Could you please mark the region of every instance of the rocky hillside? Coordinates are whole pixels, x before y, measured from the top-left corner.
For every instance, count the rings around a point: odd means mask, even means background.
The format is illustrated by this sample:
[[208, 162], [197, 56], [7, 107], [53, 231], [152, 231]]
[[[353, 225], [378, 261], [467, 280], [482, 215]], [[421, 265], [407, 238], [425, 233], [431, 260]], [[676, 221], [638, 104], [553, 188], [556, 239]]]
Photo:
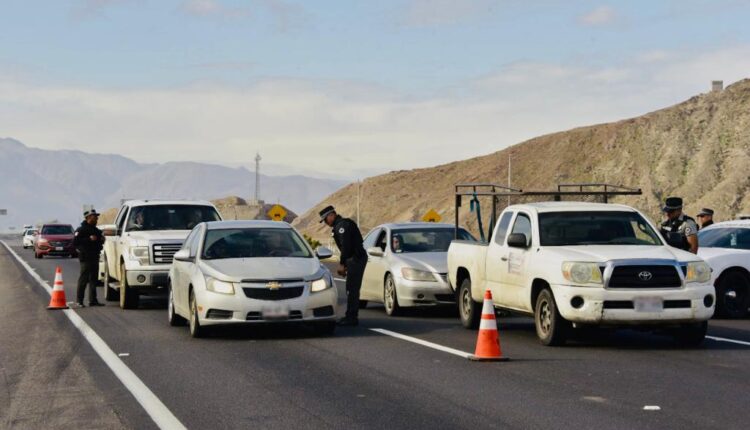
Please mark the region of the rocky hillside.
[[[617, 202], [633, 205], [655, 218], [659, 216], [660, 201], [669, 194], [685, 197], [687, 213], [694, 214], [702, 207], [715, 208], [718, 219], [733, 218], [737, 213], [750, 211], [750, 80], [743, 80], [719, 92], [699, 95], [675, 106], [623, 121], [580, 128], [538, 137], [492, 154], [426, 169], [393, 172], [364, 180], [361, 185], [361, 226], [364, 231], [382, 222], [418, 220], [430, 207], [436, 209], [447, 222], [452, 222], [454, 211], [453, 185], [462, 182], [488, 182], [507, 184], [508, 158], [512, 158], [512, 186], [526, 190], [553, 189], [558, 183], [603, 182], [643, 188], [643, 195], [616, 198]], [[329, 237], [327, 229], [318, 222], [317, 211], [327, 204], [334, 204], [343, 215], [354, 216], [356, 209], [357, 184], [350, 184], [327, 198], [296, 220], [295, 225], [303, 231], [317, 238]], [[463, 223], [474, 225], [466, 204], [461, 212]]]

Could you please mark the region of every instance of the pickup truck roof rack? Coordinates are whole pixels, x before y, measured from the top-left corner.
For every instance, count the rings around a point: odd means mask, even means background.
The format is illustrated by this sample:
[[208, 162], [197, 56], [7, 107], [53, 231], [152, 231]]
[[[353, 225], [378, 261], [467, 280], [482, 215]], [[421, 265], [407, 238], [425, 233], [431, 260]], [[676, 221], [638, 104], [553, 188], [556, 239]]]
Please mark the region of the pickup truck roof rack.
[[[550, 197], [555, 201], [561, 201], [563, 197], [587, 196], [602, 197], [604, 203], [608, 203], [610, 197], [625, 195], [642, 195], [642, 189], [604, 183], [565, 183], [557, 185], [557, 190], [543, 191], [526, 191], [492, 183], [463, 183], [455, 185], [455, 225], [459, 226], [459, 209], [462, 205], [462, 196], [472, 197], [471, 204], [471, 212], [476, 210], [481, 241], [485, 242], [485, 236], [482, 225], [481, 208], [478, 197], [483, 196], [492, 197], [492, 210], [487, 237], [491, 236], [491, 231], [497, 218], [497, 205], [500, 197]], [[458, 236], [458, 229], [456, 228], [456, 239]]]

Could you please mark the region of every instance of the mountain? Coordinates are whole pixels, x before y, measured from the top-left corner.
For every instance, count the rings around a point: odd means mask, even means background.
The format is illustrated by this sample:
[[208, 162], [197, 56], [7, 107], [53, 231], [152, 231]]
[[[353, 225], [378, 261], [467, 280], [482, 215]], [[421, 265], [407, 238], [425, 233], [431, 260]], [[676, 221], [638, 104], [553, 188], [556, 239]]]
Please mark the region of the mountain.
[[[642, 188], [644, 195], [617, 197], [614, 201], [633, 205], [658, 220], [661, 201], [669, 195], [683, 196], [686, 203], [686, 212], [693, 215], [702, 207], [715, 208], [719, 220], [730, 219], [743, 212], [750, 212], [750, 82], [744, 79], [722, 91], [699, 95], [677, 105], [630, 119], [541, 136], [492, 154], [430, 168], [393, 172], [367, 179], [361, 183], [360, 223], [363, 232], [383, 222], [417, 220], [430, 208], [437, 210], [446, 222], [454, 222], [454, 184], [465, 182], [489, 182], [506, 185], [508, 175], [508, 159], [512, 160], [512, 186], [526, 190], [555, 190], [557, 183], [608, 183]], [[317, 211], [328, 204], [334, 204], [342, 215], [353, 217], [356, 211], [357, 184], [350, 184], [326, 198], [294, 222], [296, 227], [316, 238], [330, 237], [329, 229], [318, 223]], [[460, 212], [462, 224], [472, 226], [476, 224], [466, 202]], [[483, 207], [484, 216], [489, 212], [486, 200]]]
[[[67, 222], [76, 222], [81, 218], [82, 204], [92, 204], [97, 208], [104, 209], [118, 206], [122, 198], [184, 198], [209, 199], [230, 195], [250, 195], [254, 190], [256, 174], [246, 169], [191, 162], [173, 162], [162, 164], [142, 164], [118, 155], [84, 153], [79, 151], [61, 150], [54, 151], [31, 148], [14, 139], [0, 137], [0, 209], [8, 209], [8, 215], [0, 218], [0, 225], [17, 225], [55, 219]], [[261, 197], [268, 203], [281, 202], [296, 213], [304, 212], [323, 197], [344, 185], [344, 181], [295, 176], [261, 176]]]

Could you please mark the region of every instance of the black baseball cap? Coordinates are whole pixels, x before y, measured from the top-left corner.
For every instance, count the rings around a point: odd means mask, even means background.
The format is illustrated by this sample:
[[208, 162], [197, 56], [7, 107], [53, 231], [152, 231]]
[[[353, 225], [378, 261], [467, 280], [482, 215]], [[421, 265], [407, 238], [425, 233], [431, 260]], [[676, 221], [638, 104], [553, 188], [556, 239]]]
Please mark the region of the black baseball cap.
[[329, 205], [319, 212], [320, 218], [320, 223], [324, 222], [326, 217], [331, 213], [336, 211], [335, 210], [334, 206], [330, 205]]
[[665, 212], [670, 212], [675, 210], [682, 209], [683, 205], [683, 199], [679, 197], [669, 197], [665, 200], [665, 204], [661, 211]]

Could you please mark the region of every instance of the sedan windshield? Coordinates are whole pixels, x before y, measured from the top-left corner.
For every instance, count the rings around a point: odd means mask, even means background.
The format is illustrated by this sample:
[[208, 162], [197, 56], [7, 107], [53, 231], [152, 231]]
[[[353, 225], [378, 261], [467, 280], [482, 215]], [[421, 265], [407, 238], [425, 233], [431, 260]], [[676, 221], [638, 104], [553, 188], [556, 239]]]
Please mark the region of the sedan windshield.
[[42, 229], [42, 235], [72, 235], [73, 231], [72, 226], [66, 225], [52, 225], [50, 226], [44, 226]]
[[294, 230], [286, 228], [240, 228], [236, 229], [228, 229], [208, 230], [204, 243], [202, 258], [207, 259], [255, 258], [281, 257], [302, 258], [311, 258], [312, 254], [304, 242]]
[[714, 228], [698, 232], [700, 247], [710, 247], [735, 249], [750, 250], [750, 229], [746, 228]]
[[220, 217], [214, 208], [210, 206], [194, 205], [153, 205], [136, 207], [131, 210], [125, 231], [173, 230], [191, 230], [197, 225], [202, 222], [215, 221], [219, 221]]
[[[396, 229], [392, 231], [391, 238], [391, 249], [396, 253], [413, 253], [436, 252], [447, 252], [451, 242], [454, 238], [455, 229], [449, 228], [410, 228], [408, 229]], [[476, 241], [465, 229], [458, 229], [458, 240], [463, 240]]]
[[663, 245], [658, 235], [642, 217], [641, 215], [635, 212], [627, 212], [604, 211], [600, 212], [556, 212], [539, 214], [540, 242], [542, 246], [608, 245]]

